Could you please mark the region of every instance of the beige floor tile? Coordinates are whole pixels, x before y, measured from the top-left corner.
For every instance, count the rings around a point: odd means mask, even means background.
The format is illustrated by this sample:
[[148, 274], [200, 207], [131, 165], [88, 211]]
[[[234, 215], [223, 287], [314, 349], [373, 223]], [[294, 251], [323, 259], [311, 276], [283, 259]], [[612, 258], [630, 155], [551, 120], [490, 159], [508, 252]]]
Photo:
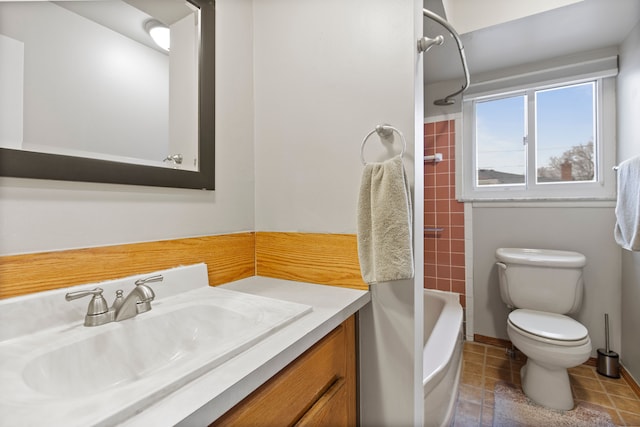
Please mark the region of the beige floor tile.
[[497, 358], [492, 356], [486, 355], [485, 365], [490, 366], [502, 369], [510, 370], [511, 368], [511, 363], [509, 359], [503, 358]]
[[622, 378], [612, 378], [602, 375], [598, 374], [597, 371], [594, 370], [596, 376], [600, 381], [604, 383], [621, 384], [626, 384], [626, 381]]
[[484, 345], [477, 343], [466, 341], [465, 340], [463, 350], [468, 351], [475, 352], [484, 354], [486, 349]]
[[[497, 381], [505, 381], [521, 386], [520, 371], [527, 359], [518, 352], [520, 358], [512, 359], [507, 356], [502, 348], [475, 343], [466, 342], [463, 357], [463, 369], [460, 392], [456, 406], [453, 427], [492, 427], [493, 419], [494, 400], [493, 391]], [[624, 380], [607, 378], [598, 374], [594, 367], [583, 365], [569, 369], [572, 388], [576, 402], [583, 401], [600, 406], [610, 414], [615, 425], [640, 427], [640, 400]]]
[[463, 377], [466, 373], [466, 375], [477, 375], [482, 376], [484, 372], [484, 364], [477, 363], [471, 362], [463, 361], [462, 370]]
[[598, 379], [581, 376], [572, 374], [570, 374], [570, 380], [572, 387], [577, 388], [588, 389], [601, 392], [605, 392], [605, 389], [602, 384]]
[[488, 356], [490, 356], [505, 359], [509, 359], [509, 357], [506, 353], [506, 349], [501, 347], [498, 347], [488, 346], [486, 350], [487, 357]]
[[587, 366], [581, 365], [579, 366], [568, 369], [569, 373], [575, 375], [579, 376], [583, 376], [591, 378], [597, 378], [597, 374], [594, 368]]
[[605, 407], [613, 408], [615, 407], [607, 394], [603, 392], [598, 392], [593, 390], [577, 388], [574, 389], [575, 399], [581, 400], [596, 404]]
[[485, 362], [485, 357], [484, 353], [479, 353], [471, 351], [468, 351], [463, 354], [463, 358], [465, 362], [468, 362], [482, 364]]
[[484, 379], [482, 375], [473, 374], [471, 373], [463, 372], [461, 378], [461, 382], [462, 384], [466, 384], [474, 387], [483, 388], [484, 386], [483, 381], [484, 383]]
[[640, 414], [640, 401], [636, 399], [629, 399], [619, 396], [610, 396], [615, 406], [619, 410], [634, 413]]
[[481, 373], [484, 367], [484, 363], [482, 362], [473, 361], [467, 360], [463, 358], [463, 370], [466, 370], [473, 371], [476, 373]]
[[489, 377], [505, 381], [511, 382], [512, 380], [511, 369], [504, 369], [492, 366], [485, 366], [484, 372], [486, 377]]
[[617, 426], [623, 426], [625, 425], [623, 420], [621, 419], [617, 410], [613, 408], [610, 408], [602, 407], [602, 410], [606, 411], [611, 417], [613, 423]]
[[624, 411], [619, 411], [620, 417], [621, 417], [624, 424], [620, 423], [622, 425], [630, 426], [634, 426], [635, 427], [640, 426], [640, 414], [636, 413], [632, 413]]
[[523, 366], [526, 364], [526, 360], [513, 360], [512, 358], [511, 362], [511, 366], [513, 370], [518, 370]]
[[612, 395], [622, 396], [627, 398], [632, 399], [640, 400], [638, 397], [628, 384], [624, 380], [620, 383], [608, 382], [601, 382], [606, 392]]
[[478, 387], [471, 386], [467, 384], [461, 384], [459, 391], [458, 401], [466, 401], [475, 403], [482, 404], [483, 400], [483, 389]]
[[495, 388], [495, 384], [500, 381], [503, 381], [498, 379], [490, 377], [485, 377], [484, 380], [484, 390], [487, 391], [493, 392]]
[[[512, 380], [515, 383], [520, 380], [521, 376], [521, 371], [522, 367], [520, 367], [514, 368], [513, 365], [511, 370], [512, 374]], [[520, 384], [520, 382], [517, 382], [517, 384]]]

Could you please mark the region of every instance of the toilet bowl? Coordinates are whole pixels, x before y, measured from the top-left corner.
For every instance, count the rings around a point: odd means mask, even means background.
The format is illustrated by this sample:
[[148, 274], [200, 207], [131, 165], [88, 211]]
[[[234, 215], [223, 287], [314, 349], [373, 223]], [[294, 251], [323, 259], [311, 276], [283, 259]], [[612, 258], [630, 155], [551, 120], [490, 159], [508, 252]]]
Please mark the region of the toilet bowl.
[[590, 358], [592, 347], [587, 329], [577, 321], [564, 314], [577, 312], [581, 304], [583, 288], [582, 269], [586, 262], [585, 256], [576, 252], [537, 249], [500, 248], [496, 252], [501, 294], [502, 299], [513, 311], [509, 314], [507, 322], [507, 333], [514, 346], [527, 356], [527, 362], [521, 370], [522, 387], [526, 396], [540, 405], [557, 410], [569, 410], [574, 407], [574, 403], [567, 369], [581, 364]]
[[507, 325], [507, 333], [514, 346], [527, 356], [527, 362], [521, 370], [521, 377], [523, 392], [533, 401], [543, 406], [560, 410], [571, 410], [574, 405], [567, 369], [578, 365], [584, 362], [589, 358], [592, 347], [586, 328], [578, 322], [567, 316], [524, 309], [518, 309], [510, 313]]

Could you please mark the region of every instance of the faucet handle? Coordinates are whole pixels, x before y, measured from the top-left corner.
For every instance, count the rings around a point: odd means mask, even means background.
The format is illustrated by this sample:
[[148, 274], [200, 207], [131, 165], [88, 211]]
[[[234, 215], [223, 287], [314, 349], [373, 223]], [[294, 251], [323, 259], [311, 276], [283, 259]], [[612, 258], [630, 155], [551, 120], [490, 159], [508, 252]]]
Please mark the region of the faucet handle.
[[161, 275], [154, 275], [156, 276], [152, 276], [145, 278], [136, 280], [135, 283], [136, 286], [154, 282], [159, 282], [163, 281], [163, 276]]
[[93, 296], [89, 304], [87, 311], [87, 315], [93, 315], [104, 314], [109, 310], [108, 305], [102, 294], [104, 290], [100, 288], [96, 288], [92, 290], [86, 290], [67, 293], [64, 298], [68, 301], [71, 301], [80, 298], [91, 295]]

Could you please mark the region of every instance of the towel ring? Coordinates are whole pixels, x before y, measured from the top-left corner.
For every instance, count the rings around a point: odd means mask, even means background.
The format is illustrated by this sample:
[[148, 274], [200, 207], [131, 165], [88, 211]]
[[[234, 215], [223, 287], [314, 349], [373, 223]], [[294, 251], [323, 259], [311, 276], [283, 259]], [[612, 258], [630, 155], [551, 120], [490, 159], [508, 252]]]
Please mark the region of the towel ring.
[[366, 142], [371, 135], [375, 132], [382, 138], [391, 136], [394, 131], [400, 136], [403, 144], [402, 150], [400, 154], [401, 158], [403, 156], [406, 149], [406, 142], [404, 137], [401, 131], [394, 127], [389, 125], [377, 125], [375, 129], [368, 133], [364, 138], [361, 145], [361, 161], [364, 166], [368, 165], [367, 164], [364, 158], [364, 149]]

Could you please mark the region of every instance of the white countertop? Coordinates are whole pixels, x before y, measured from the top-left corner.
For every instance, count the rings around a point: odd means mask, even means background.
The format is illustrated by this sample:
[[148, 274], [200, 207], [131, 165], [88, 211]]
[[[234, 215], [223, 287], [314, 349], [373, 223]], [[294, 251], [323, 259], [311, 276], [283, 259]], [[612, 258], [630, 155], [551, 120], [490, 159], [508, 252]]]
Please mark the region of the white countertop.
[[349, 317], [355, 313], [370, 301], [370, 292], [344, 288], [304, 283], [255, 276], [223, 285], [222, 288], [309, 305], [313, 307], [313, 311], [280, 330], [249, 349], [141, 411], [120, 425], [125, 426], [200, 426], [207, 425], [230, 409]]

